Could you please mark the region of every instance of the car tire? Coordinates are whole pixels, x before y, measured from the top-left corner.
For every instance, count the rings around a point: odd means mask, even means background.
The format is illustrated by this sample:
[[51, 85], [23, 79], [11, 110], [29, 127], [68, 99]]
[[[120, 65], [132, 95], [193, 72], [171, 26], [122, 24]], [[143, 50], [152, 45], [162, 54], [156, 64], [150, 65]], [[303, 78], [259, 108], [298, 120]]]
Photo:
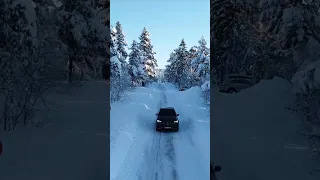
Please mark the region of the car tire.
[[231, 94], [232, 93], [237, 93], [236, 89], [234, 88], [229, 88], [227, 91], [227, 93]]

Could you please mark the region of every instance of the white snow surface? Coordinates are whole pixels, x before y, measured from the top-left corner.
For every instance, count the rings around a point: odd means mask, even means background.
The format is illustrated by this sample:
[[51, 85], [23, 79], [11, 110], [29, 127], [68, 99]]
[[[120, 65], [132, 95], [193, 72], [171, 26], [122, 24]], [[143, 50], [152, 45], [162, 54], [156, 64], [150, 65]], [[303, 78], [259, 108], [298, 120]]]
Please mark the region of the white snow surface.
[[[124, 101], [111, 104], [110, 141], [110, 166], [111, 180], [157, 180], [194, 180], [198, 179], [205, 180], [209, 180], [210, 144], [210, 140], [209, 109], [203, 105], [204, 103], [201, 97], [201, 89], [198, 87], [194, 87], [182, 92], [178, 91], [173, 84], [163, 83], [161, 84], [152, 84], [147, 87], [140, 87], [131, 92], [128, 92]], [[179, 115], [180, 124], [180, 128], [179, 132], [158, 132], [155, 130], [156, 114], [160, 107], [174, 107]]]
[[19, 128], [13, 131], [3, 133], [1, 125], [0, 136], [3, 146], [3, 151], [0, 157], [0, 180], [20, 180], [24, 179], [33, 180], [107, 180], [110, 175], [106, 169], [109, 167], [108, 140], [109, 142], [108, 117], [110, 112], [109, 108], [108, 93], [107, 85], [105, 81], [95, 81], [91, 82], [84, 82], [85, 84], [79, 87], [57, 89], [54, 94], [50, 94], [47, 98], [51, 111], [47, 112], [42, 107], [38, 112], [35, 120], [45, 120], [48, 124], [40, 128], [35, 127]]
[[211, 105], [212, 111], [210, 126], [211, 126], [211, 160], [216, 164], [222, 166], [222, 171], [217, 173], [217, 179], [230, 180], [239, 179], [254, 180], [252, 179], [267, 180], [282, 180], [286, 179], [295, 180], [312, 180], [319, 179], [320, 173], [315, 171], [309, 173], [318, 166], [312, 159], [312, 154], [309, 148], [307, 138], [298, 134], [298, 131], [303, 131], [301, 120], [295, 115], [284, 109], [295, 101], [294, 94], [291, 93], [292, 87], [291, 82], [276, 77], [271, 80], [264, 80], [251, 88], [247, 89], [235, 94], [224, 94], [216, 91], [212, 91], [211, 97], [213, 101]]
[[[285, 106], [293, 103], [292, 84], [280, 78], [262, 81], [253, 87], [234, 94], [226, 94], [220, 93], [216, 90], [211, 91], [213, 113], [209, 123], [209, 109], [205, 106], [201, 98], [201, 88], [193, 87], [185, 91], [179, 91], [170, 83], [152, 84], [147, 87], [140, 87], [127, 93], [122, 102], [111, 103], [112, 108], [109, 112], [107, 97], [108, 97], [106, 82], [88, 82], [80, 88], [65, 94], [57, 93], [49, 96], [49, 101], [54, 107], [50, 113], [40, 113], [35, 118], [53, 121], [42, 128], [19, 128], [12, 132], [0, 133], [0, 137], [4, 148], [0, 160], [0, 180], [38, 179], [49, 180], [68, 180], [107, 179], [108, 175], [106, 169], [109, 165], [108, 158], [108, 129], [106, 117], [110, 116], [110, 166], [111, 180], [153, 180], [157, 178], [165, 180], [209, 180], [209, 158], [216, 164], [222, 166], [222, 171], [216, 174], [218, 179], [231, 180], [237, 179], [282, 180], [314, 180], [319, 179], [319, 172], [309, 172], [317, 166], [312, 159], [312, 154], [308, 148], [308, 138], [298, 135], [297, 131], [301, 130], [301, 123], [297, 116], [285, 110]], [[175, 108], [180, 115], [180, 132], [155, 132], [156, 112], [163, 106], [170, 106]], [[211, 144], [211, 158], [209, 152]]]
[[113, 64], [114, 63], [117, 67], [120, 72], [121, 72], [121, 63], [118, 57], [116, 56], [114, 56], [110, 58], [110, 62]]

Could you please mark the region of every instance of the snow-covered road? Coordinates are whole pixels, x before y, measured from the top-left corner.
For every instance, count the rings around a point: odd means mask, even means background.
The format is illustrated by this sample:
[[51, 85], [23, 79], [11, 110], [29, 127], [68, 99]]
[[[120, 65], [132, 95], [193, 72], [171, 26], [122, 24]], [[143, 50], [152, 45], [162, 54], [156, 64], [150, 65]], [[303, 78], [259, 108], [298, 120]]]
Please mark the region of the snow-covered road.
[[[193, 180], [198, 179], [205, 180], [209, 180], [210, 143], [209, 107], [205, 107], [200, 96], [200, 88], [192, 88], [184, 92], [180, 92], [170, 84], [153, 84], [148, 87], [139, 87], [132, 92], [127, 94], [126, 98], [123, 102], [119, 102], [112, 104], [111, 119], [110, 163], [112, 180]], [[160, 107], [168, 107], [166, 106], [174, 107], [179, 114], [180, 126], [179, 132], [156, 132], [155, 129], [156, 114]]]

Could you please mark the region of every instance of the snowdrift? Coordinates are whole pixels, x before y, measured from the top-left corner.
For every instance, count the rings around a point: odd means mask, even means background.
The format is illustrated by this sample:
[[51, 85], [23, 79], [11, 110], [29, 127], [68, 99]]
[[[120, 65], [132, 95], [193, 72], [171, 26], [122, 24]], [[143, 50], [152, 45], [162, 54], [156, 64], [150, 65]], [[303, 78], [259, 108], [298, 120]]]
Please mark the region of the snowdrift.
[[[219, 175], [218, 179], [236, 179], [241, 176], [244, 179], [249, 179], [254, 176], [257, 179], [275, 179], [275, 176], [282, 177], [279, 179], [311, 179], [309, 172], [311, 168], [311, 162], [308, 158], [309, 153], [305, 139], [296, 133], [301, 124], [299, 118], [285, 110], [285, 106], [293, 103], [295, 96], [291, 93], [292, 87], [291, 83], [281, 78], [276, 77], [270, 80], [265, 80], [248, 89], [235, 94], [224, 94], [217, 92], [213, 92], [213, 98], [210, 124], [211, 128], [211, 160], [223, 167], [223, 171]], [[270, 173], [270, 167], [272, 167], [272, 173]]]

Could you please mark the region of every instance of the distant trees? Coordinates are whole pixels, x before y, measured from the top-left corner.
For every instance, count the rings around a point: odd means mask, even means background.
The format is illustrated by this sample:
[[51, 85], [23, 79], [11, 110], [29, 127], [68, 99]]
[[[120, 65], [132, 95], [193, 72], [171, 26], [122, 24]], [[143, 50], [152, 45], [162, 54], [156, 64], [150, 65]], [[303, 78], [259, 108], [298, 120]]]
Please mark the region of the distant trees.
[[[177, 49], [172, 52], [168, 61], [169, 65], [167, 65], [164, 74], [164, 76], [167, 82], [171, 82], [179, 87], [185, 87], [200, 86], [206, 83], [207, 85], [210, 80], [210, 50], [207, 46], [206, 40], [202, 36], [199, 42], [199, 46], [194, 46], [188, 50], [186, 44], [183, 38]], [[207, 87], [204, 91], [208, 94], [209, 90]], [[207, 100], [209, 100], [210, 96], [206, 96]]]

